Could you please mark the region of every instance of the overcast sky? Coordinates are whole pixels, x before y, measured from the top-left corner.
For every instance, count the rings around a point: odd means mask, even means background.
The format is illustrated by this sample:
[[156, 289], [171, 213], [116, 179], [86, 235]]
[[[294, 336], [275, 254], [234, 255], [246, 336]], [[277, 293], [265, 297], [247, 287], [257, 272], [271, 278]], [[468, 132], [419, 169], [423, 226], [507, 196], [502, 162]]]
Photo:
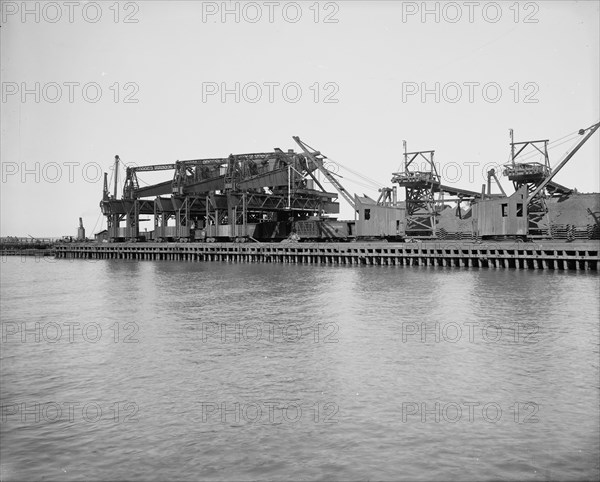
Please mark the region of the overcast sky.
[[[490, 163], [505, 164], [509, 154], [509, 127], [515, 130], [515, 140], [544, 139], [556, 140], [599, 121], [599, 2], [360, 2], [162, 2], [2, 2], [1, 42], [2, 113], [1, 118], [1, 235], [74, 236], [81, 215], [89, 237], [107, 224], [99, 217], [103, 170], [109, 170], [117, 153], [124, 162], [141, 165], [241, 153], [296, 148], [294, 134], [336, 161], [387, 186], [402, 162], [402, 139], [407, 140], [409, 150], [434, 150], [446, 183], [479, 191]], [[555, 180], [583, 192], [599, 192], [599, 133], [595, 134]], [[341, 169], [342, 182], [349, 191], [377, 197], [377, 191]], [[570, 141], [550, 150], [551, 165], [555, 165], [574, 143]], [[343, 205], [341, 218], [353, 218], [350, 207]], [[506, 190], [513, 192], [507, 179], [500, 178]], [[141, 176], [142, 181], [153, 182], [159, 179]]]

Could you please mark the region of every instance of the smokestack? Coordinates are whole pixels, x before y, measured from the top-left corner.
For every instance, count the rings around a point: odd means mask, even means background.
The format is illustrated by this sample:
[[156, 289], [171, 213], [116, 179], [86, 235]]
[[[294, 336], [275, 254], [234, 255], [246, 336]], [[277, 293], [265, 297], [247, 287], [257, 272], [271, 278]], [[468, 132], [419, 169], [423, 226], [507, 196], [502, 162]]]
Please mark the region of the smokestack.
[[82, 218], [80, 216], [79, 221], [79, 226], [77, 232], [77, 241], [85, 241], [86, 238], [85, 233], [85, 229], [83, 226]]

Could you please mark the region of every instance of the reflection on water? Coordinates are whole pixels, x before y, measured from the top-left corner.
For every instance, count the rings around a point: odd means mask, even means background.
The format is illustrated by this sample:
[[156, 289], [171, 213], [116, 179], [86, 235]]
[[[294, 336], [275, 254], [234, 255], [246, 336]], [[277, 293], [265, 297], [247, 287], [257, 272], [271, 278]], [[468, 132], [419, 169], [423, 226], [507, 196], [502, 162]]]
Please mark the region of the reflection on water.
[[292, 480], [305, 479], [362, 480], [496, 480], [590, 479], [599, 477], [598, 301], [599, 278], [596, 274], [505, 270], [458, 270], [428, 267], [355, 267], [131, 261], [39, 261], [10, 258], [2, 260], [1, 310], [2, 314], [2, 480], [167, 480]]

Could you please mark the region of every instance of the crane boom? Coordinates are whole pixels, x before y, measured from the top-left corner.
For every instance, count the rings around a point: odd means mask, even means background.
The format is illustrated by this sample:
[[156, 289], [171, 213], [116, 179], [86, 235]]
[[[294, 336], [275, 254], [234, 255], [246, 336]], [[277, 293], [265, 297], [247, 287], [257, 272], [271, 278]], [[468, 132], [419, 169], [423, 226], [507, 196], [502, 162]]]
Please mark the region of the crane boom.
[[320, 171], [337, 190], [351, 207], [356, 211], [356, 206], [353, 198], [339, 182], [332, 173], [323, 166], [323, 159], [327, 157], [318, 152], [313, 150], [303, 142], [302, 142], [298, 136], [293, 136], [294, 141], [299, 145], [306, 155], [310, 158]]
[[596, 131], [600, 127], [600, 123], [596, 123], [587, 129], [583, 129], [579, 132], [582, 134], [587, 130], [590, 130], [585, 136], [566, 156], [559, 164], [554, 170], [551, 175], [546, 178], [532, 193], [527, 199], [527, 205], [537, 195], [550, 183], [553, 178], [566, 164], [574, 155], [585, 143]]
[[160, 164], [160, 165], [138, 166], [127, 167], [130, 169], [133, 171], [138, 172], [159, 171], [164, 170], [175, 169], [175, 164]]

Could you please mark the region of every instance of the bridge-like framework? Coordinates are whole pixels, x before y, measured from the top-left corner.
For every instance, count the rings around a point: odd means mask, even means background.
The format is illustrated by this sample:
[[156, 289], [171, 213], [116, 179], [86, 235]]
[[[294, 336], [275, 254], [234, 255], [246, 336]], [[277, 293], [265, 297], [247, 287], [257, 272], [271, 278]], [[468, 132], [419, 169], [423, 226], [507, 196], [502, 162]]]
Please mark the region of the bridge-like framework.
[[[315, 173], [321, 167], [311, 156], [289, 150], [285, 152], [277, 148], [270, 152], [231, 155], [221, 158], [184, 160], [173, 163], [131, 167], [127, 168], [121, 199], [117, 198], [117, 177], [113, 194], [109, 194], [107, 178], [105, 173], [103, 198], [100, 204], [103, 214], [107, 217], [108, 236], [111, 241], [143, 241], [152, 238], [159, 241], [192, 240], [202, 238], [243, 238], [256, 236], [278, 238], [286, 238], [290, 220], [299, 220], [317, 216], [324, 216], [339, 213], [338, 193], [326, 192]], [[172, 179], [147, 186], [139, 186], [138, 172], [172, 171]], [[140, 231], [141, 216], [150, 216], [154, 222], [153, 235]], [[115, 162], [117, 169], [120, 159], [116, 155]]]

